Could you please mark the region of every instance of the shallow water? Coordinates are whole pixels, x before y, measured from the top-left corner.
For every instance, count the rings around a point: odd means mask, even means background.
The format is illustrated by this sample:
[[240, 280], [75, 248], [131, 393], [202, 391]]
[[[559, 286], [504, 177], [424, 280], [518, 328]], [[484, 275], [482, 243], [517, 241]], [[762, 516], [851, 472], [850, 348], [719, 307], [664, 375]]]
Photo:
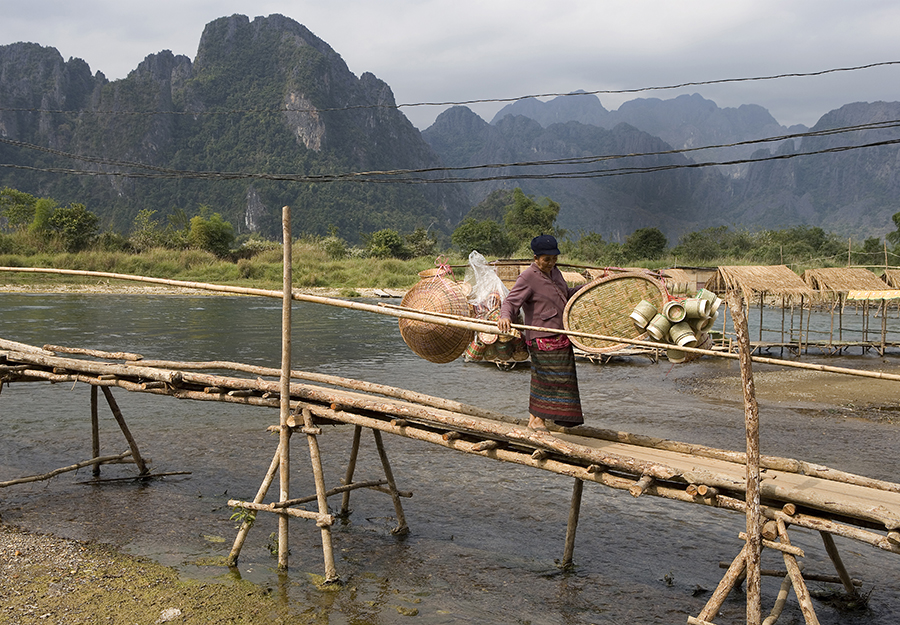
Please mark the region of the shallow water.
[[[402, 539], [389, 534], [396, 523], [390, 498], [380, 493], [355, 491], [350, 521], [333, 528], [337, 567], [347, 585], [339, 592], [319, 592], [309, 578], [322, 572], [321, 541], [313, 523], [291, 522], [291, 570], [280, 577], [266, 543], [277, 525], [273, 515], [261, 515], [249, 536], [236, 571], [206, 563], [227, 555], [235, 534], [228, 498], [253, 498], [278, 442], [265, 428], [279, 420], [276, 410], [156, 397], [113, 390], [143, 454], [151, 458], [154, 471], [188, 471], [192, 474], [139, 485], [129, 482], [89, 486], [90, 469], [0, 491], [2, 521], [78, 539], [105, 541], [180, 569], [184, 576], [225, 580], [236, 575], [269, 586], [296, 611], [299, 621], [330, 623], [681, 623], [698, 614], [723, 574], [717, 564], [738, 554], [744, 522], [741, 515], [616, 491], [589, 483], [585, 489], [572, 572], [560, 572], [572, 479], [466, 455], [407, 439], [384, 438], [399, 487], [415, 494], [402, 502], [412, 534]], [[141, 353], [145, 358], [183, 360], [230, 360], [279, 367], [280, 301], [233, 297], [3, 294], [0, 298], [0, 337], [36, 345], [56, 344]], [[455, 363], [438, 365], [419, 359], [402, 343], [395, 318], [311, 304], [294, 305], [293, 367], [393, 385], [523, 416], [527, 409], [528, 369], [503, 372], [490, 365]], [[636, 359], [599, 366], [580, 363], [579, 376], [587, 422], [591, 425], [733, 449], [744, 448], [743, 405], [732, 392], [714, 398], [690, 392], [695, 382], [737, 373], [734, 361], [703, 361], [678, 366]], [[86, 385], [23, 383], [4, 387], [0, 396], [0, 480], [47, 470], [90, 457], [89, 389]], [[896, 450], [900, 439], [897, 426], [849, 418], [843, 410], [823, 415], [770, 401], [760, 406], [762, 453], [798, 458], [893, 481], [900, 479]], [[816, 610], [822, 624], [851, 623], [893, 624], [900, 620], [900, 557], [836, 537], [845, 564], [871, 594], [868, 613], [843, 614], [819, 602]], [[327, 483], [334, 486], [343, 475], [353, 429], [329, 426], [321, 439]], [[833, 573], [817, 534], [796, 529], [791, 540], [806, 550], [806, 571]], [[314, 492], [303, 439], [294, 439], [291, 490], [300, 495]], [[111, 417], [101, 404], [101, 440], [105, 454], [128, 448]], [[356, 478], [381, 477], [371, 436], [365, 437]], [[740, 594], [728, 599], [716, 623], [742, 623], [744, 610]], [[827, 361], [860, 368], [882, 364], [880, 357], [864, 356]], [[780, 623], [803, 622], [793, 596]], [[764, 579], [765, 607], [773, 602], [779, 582]], [[133, 467], [104, 467], [104, 477], [131, 475]], [[780, 558], [764, 552], [764, 568], [783, 568]]]

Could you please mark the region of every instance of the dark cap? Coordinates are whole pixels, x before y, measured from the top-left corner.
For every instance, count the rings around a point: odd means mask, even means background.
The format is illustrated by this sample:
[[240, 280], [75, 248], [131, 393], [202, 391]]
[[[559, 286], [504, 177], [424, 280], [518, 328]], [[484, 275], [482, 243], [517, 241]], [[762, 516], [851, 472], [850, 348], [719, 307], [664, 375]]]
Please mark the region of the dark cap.
[[548, 255], [559, 256], [560, 252], [557, 246], [557, 240], [552, 236], [543, 234], [534, 238], [531, 243], [531, 248], [536, 256]]

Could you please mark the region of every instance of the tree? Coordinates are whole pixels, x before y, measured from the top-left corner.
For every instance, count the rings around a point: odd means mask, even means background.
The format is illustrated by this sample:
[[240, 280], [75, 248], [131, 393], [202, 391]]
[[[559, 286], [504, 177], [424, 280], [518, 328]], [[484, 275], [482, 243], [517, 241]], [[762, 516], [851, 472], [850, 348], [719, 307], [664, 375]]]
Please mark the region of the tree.
[[405, 236], [406, 244], [412, 256], [416, 257], [433, 256], [437, 241], [434, 235], [430, 234], [426, 228], [419, 227], [411, 233]]
[[484, 255], [507, 256], [516, 250], [517, 244], [512, 238], [507, 235], [498, 223], [492, 220], [476, 220], [472, 218], [466, 218], [454, 231], [451, 236], [452, 243], [464, 254], [468, 254], [475, 249]]
[[556, 229], [554, 225], [560, 210], [560, 205], [548, 198], [543, 198], [541, 204], [534, 200], [532, 196], [526, 196], [519, 187], [513, 190], [513, 203], [507, 208], [504, 218], [506, 233], [519, 244], [526, 242], [541, 234], [549, 234], [562, 237], [564, 231]]
[[396, 230], [388, 229], [382, 229], [371, 234], [367, 242], [366, 251], [369, 256], [377, 258], [409, 258], [409, 252], [404, 243], [403, 239]]
[[233, 226], [224, 220], [219, 213], [213, 213], [209, 218], [199, 215], [190, 219], [190, 231], [188, 237], [189, 244], [193, 247], [208, 251], [220, 257], [224, 257], [228, 255], [235, 237]]
[[47, 220], [48, 229], [61, 236], [66, 250], [70, 252], [77, 252], [86, 248], [98, 234], [99, 230], [98, 226], [99, 220], [95, 214], [87, 210], [83, 204], [75, 203], [68, 206], [55, 209]]
[[662, 257], [666, 249], [668, 242], [664, 234], [656, 227], [638, 229], [628, 236], [622, 250], [628, 260], [657, 260]]
[[895, 248], [900, 247], [900, 212], [893, 214], [892, 220], [896, 228], [896, 230], [888, 233], [886, 236], [886, 240], [894, 246]]
[[11, 231], [23, 231], [33, 222], [37, 198], [31, 195], [11, 188], [6, 187], [0, 190], [0, 225]]

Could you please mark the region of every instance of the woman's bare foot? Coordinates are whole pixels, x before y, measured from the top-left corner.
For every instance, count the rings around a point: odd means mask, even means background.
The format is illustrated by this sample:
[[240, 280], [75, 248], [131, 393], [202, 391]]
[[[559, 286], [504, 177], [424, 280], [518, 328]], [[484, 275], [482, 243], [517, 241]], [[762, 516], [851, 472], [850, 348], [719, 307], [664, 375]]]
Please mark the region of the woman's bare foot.
[[543, 419], [530, 415], [529, 416], [528, 428], [535, 431], [548, 432], [546, 425]]

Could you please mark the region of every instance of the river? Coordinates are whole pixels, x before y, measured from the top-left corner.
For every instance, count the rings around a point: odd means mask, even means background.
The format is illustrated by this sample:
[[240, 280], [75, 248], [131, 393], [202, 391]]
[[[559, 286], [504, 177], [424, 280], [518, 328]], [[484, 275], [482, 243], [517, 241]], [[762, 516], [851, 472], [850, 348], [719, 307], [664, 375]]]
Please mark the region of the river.
[[[353, 492], [351, 520], [333, 527], [337, 568], [347, 585], [339, 592], [319, 592], [310, 576], [323, 574], [319, 531], [311, 522], [291, 521], [291, 571], [282, 577], [266, 544], [277, 525], [274, 515], [261, 515], [250, 534], [235, 571], [219, 565], [236, 535], [228, 498], [253, 499], [278, 442], [265, 428], [278, 422], [278, 410], [167, 398], [113, 390], [136, 441], [155, 470], [192, 472], [142, 484], [126, 482], [89, 486], [90, 469], [0, 491], [2, 522], [82, 540], [101, 541], [178, 568], [184, 577], [226, 581], [236, 576], [276, 589], [304, 623], [480, 623], [585, 624], [682, 623], [699, 613], [723, 574], [718, 562], [731, 561], [741, 548], [742, 516], [586, 484], [572, 572], [560, 571], [572, 479], [388, 436], [384, 439], [400, 489], [414, 492], [403, 503], [411, 533], [403, 539], [389, 534], [396, 522], [389, 496], [369, 491]], [[178, 295], [1, 294], [0, 337], [35, 345], [52, 344], [141, 353], [147, 359], [224, 360], [279, 367], [281, 301], [246, 297]], [[299, 302], [294, 307], [293, 368], [367, 380], [458, 400], [523, 418], [527, 410], [528, 368], [501, 371], [492, 365], [465, 363], [433, 364], [416, 357], [402, 342], [394, 317]], [[736, 362], [705, 359], [682, 366], [636, 358], [602, 365], [578, 364], [585, 418], [590, 425], [737, 450], [744, 449], [743, 410], [739, 390], [723, 385], [722, 392], [696, 392], [738, 375]], [[816, 398], [805, 401], [761, 401], [761, 453], [793, 457], [892, 481], [900, 481], [900, 429], [889, 420], [863, 419], [835, 404], [816, 406]], [[19, 382], [1, 389], [0, 480], [40, 472], [90, 457], [89, 386]], [[844, 613], [817, 599], [819, 622], [884, 625], [900, 623], [900, 557], [836, 536], [846, 566], [870, 594], [867, 611]], [[320, 438], [327, 483], [333, 487], [343, 475], [353, 428], [328, 426]], [[834, 574], [817, 533], [796, 529], [791, 540], [806, 551], [806, 571]], [[298, 439], [292, 453], [292, 495], [314, 493], [306, 446]], [[101, 406], [102, 452], [116, 453], [128, 449], [110, 414]], [[370, 435], [364, 438], [356, 478], [377, 479], [380, 467]], [[743, 623], [743, 595], [733, 592], [715, 623]], [[897, 355], [830, 358], [829, 363], [861, 368], [880, 366]], [[803, 622], [792, 594], [780, 623]], [[780, 581], [763, 579], [764, 608], [770, 607]], [[133, 466], [104, 467], [104, 478], [133, 474]], [[764, 551], [763, 568], [784, 568], [780, 556]], [[816, 592], [836, 587], [810, 582]]]

